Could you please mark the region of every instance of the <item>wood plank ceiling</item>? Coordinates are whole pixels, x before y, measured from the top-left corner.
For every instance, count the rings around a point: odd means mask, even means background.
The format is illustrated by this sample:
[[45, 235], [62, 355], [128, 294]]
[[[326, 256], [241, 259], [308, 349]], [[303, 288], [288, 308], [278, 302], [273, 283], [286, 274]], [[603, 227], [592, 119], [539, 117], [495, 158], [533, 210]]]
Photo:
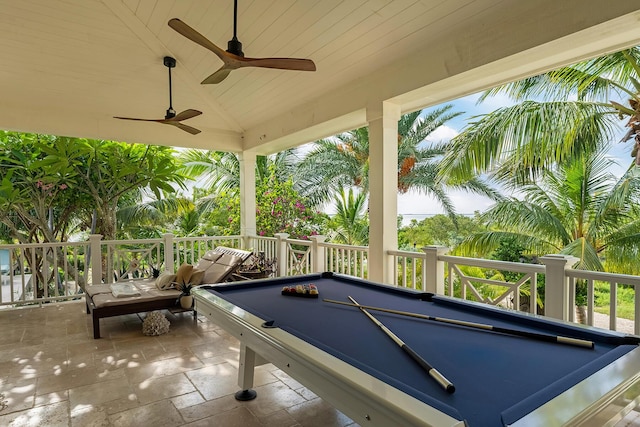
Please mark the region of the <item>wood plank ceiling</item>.
[[[442, 98], [429, 89], [434, 84], [547, 44], [557, 51], [556, 41], [605, 25], [582, 38], [588, 48], [566, 54], [465, 88], [451, 81], [449, 94], [460, 96], [463, 92], [574, 59], [639, 42], [640, 33], [626, 27], [637, 26], [639, 2], [623, 0], [608, 5], [596, 0], [537, 1], [493, 0], [239, 0], [238, 36], [247, 57], [311, 57], [318, 67], [315, 73], [252, 68], [238, 69], [219, 85], [200, 85], [201, 81], [223, 64], [215, 55], [172, 30], [166, 22], [177, 16], [223, 49], [233, 33], [233, 0], [0, 0], [0, 125], [3, 129], [237, 151], [249, 148], [269, 152], [364, 123], [364, 108], [386, 99], [401, 102], [404, 110], [426, 106]], [[178, 112], [191, 107], [205, 113], [184, 123], [204, 131], [195, 137], [170, 126], [115, 120], [113, 116], [162, 118], [168, 106], [168, 76], [161, 59], [168, 55], [178, 59], [173, 74], [173, 107]], [[607, 22], [622, 18], [616, 25], [622, 35], [611, 37]], [[548, 51], [531, 54], [528, 59], [548, 58]], [[608, 30], [609, 37], [597, 44]], [[307, 127], [315, 130], [305, 136]]]

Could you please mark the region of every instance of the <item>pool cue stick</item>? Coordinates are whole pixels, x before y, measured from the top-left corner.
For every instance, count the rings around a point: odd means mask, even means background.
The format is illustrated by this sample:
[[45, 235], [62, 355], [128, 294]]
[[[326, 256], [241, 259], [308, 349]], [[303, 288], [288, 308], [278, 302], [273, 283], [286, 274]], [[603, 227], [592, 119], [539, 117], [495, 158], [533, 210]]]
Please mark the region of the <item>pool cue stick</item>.
[[330, 303], [362, 308], [417, 318], [462, 326], [513, 335], [549, 342], [553, 342], [593, 349], [595, 344], [591, 341], [574, 338], [533, 332], [515, 329], [504, 328], [486, 324], [432, 316], [397, 310], [370, 306], [366, 306], [328, 299], [322, 300]]
[[421, 366], [434, 379], [449, 393], [455, 393], [455, 386], [450, 382], [438, 371], [412, 349], [408, 346], [396, 335], [372, 315], [367, 310], [361, 306], [350, 296], [348, 297], [353, 303], [356, 306], [371, 320], [381, 329], [399, 346]]

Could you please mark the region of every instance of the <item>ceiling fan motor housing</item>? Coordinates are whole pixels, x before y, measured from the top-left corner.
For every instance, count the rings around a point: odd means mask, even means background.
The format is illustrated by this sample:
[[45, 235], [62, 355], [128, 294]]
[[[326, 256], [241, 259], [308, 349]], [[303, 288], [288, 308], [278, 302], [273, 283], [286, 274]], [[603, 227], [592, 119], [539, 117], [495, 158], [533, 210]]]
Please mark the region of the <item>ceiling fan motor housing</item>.
[[230, 40], [228, 42], [228, 47], [227, 52], [231, 53], [238, 56], [244, 57], [244, 54], [242, 50], [242, 44], [235, 36]]
[[166, 67], [173, 68], [176, 66], [176, 61], [173, 57], [165, 56], [163, 60], [163, 62]]

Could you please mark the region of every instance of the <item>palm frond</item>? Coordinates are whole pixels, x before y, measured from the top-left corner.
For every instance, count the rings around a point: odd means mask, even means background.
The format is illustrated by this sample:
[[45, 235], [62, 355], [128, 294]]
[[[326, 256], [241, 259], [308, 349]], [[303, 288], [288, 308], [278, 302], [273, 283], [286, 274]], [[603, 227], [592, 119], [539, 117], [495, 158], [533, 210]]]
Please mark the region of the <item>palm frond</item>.
[[602, 140], [606, 140], [616, 119], [609, 108], [600, 104], [577, 102], [544, 102], [526, 101], [513, 106], [501, 108], [489, 114], [479, 117], [477, 121], [469, 124], [451, 143], [449, 151], [442, 161], [442, 174], [463, 180], [473, 174], [480, 174], [500, 167], [505, 174], [510, 170], [514, 176], [517, 171], [525, 171], [527, 176], [535, 176], [542, 170], [598, 146]]

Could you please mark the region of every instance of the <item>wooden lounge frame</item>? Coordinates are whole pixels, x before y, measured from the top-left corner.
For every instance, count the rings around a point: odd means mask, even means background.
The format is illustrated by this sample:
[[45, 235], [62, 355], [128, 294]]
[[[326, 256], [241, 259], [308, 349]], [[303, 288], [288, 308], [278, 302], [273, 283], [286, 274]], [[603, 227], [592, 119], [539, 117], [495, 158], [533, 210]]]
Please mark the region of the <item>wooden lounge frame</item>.
[[[93, 331], [94, 339], [100, 338], [100, 319], [102, 318], [160, 310], [178, 308], [177, 301], [180, 295], [180, 291], [174, 289], [161, 291], [156, 288], [154, 279], [140, 279], [131, 281], [125, 283], [133, 283], [140, 291], [142, 295], [122, 298], [113, 297], [110, 286], [106, 284], [88, 286], [85, 293], [86, 313], [92, 315]], [[215, 279], [202, 284], [214, 284], [233, 280], [233, 273], [251, 256], [252, 252], [238, 249], [219, 246], [205, 256], [213, 254], [218, 257], [213, 263], [217, 269]], [[193, 313], [194, 321], [197, 315], [194, 309]]]

